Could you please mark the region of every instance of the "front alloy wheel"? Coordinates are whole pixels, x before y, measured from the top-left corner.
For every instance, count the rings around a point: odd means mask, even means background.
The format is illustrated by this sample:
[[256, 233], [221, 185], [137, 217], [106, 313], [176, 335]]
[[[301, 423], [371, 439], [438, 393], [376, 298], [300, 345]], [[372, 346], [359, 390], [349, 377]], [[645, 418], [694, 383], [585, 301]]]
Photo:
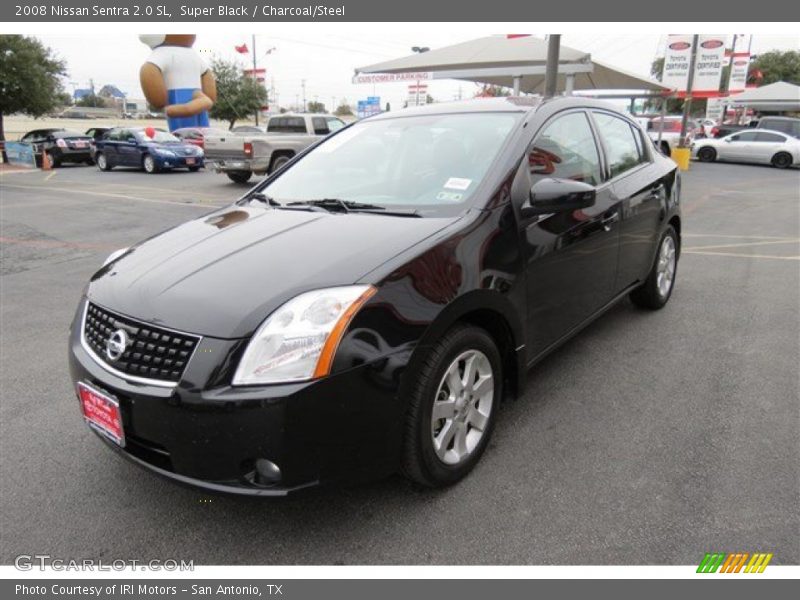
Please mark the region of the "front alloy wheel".
[[493, 405], [494, 375], [489, 359], [479, 350], [470, 350], [458, 356], [449, 366], [439, 385], [432, 411], [431, 430], [433, 445], [439, 459], [444, 463], [450, 465], [457, 465], [466, 461], [475, 450], [486, 432]]
[[152, 174], [157, 172], [158, 168], [153, 157], [149, 154], [144, 157], [143, 161], [143, 165], [144, 169], [147, 173]]
[[500, 354], [491, 336], [482, 328], [459, 324], [446, 333], [428, 352], [417, 369], [407, 371], [410, 389], [402, 469], [405, 475], [417, 482], [430, 487], [436, 487], [452, 484], [464, 477], [476, 464], [488, 444], [502, 391], [502, 366]]

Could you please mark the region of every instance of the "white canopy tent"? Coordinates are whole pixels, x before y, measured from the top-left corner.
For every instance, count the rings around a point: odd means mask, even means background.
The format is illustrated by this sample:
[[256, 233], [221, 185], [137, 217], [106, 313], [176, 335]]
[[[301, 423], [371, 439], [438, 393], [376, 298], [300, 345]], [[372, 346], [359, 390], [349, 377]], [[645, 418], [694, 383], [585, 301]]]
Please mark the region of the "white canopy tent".
[[[534, 37], [507, 38], [503, 36], [490, 36], [392, 60], [356, 68], [356, 79], [363, 74], [376, 74], [431, 73], [433, 79], [458, 79], [513, 88], [516, 92], [541, 93], [544, 89], [547, 54], [547, 42]], [[561, 45], [559, 57], [558, 80], [559, 89], [569, 93], [575, 90], [617, 89], [665, 92], [670, 90], [656, 81], [615, 68], [601, 62], [592, 60], [589, 54]]]
[[789, 111], [800, 111], [800, 86], [781, 81], [761, 87], [749, 90], [731, 97], [727, 100], [730, 107], [748, 107], [757, 110], [774, 112]]

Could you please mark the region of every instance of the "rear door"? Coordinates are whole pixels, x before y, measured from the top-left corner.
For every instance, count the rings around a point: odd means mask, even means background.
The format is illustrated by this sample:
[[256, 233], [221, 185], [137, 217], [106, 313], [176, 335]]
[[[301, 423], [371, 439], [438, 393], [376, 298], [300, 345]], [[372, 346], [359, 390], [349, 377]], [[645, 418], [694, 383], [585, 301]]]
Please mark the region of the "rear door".
[[758, 146], [758, 150], [757, 154], [759, 161], [767, 163], [771, 161], [772, 157], [780, 151], [785, 149], [786, 143], [786, 138], [778, 133], [764, 132], [757, 132], [756, 142]]
[[747, 131], [733, 135], [727, 140], [722, 142], [721, 147], [717, 152], [724, 158], [735, 160], [752, 160], [757, 150], [756, 139], [757, 135], [757, 131]]
[[614, 289], [616, 293], [643, 279], [650, 268], [659, 232], [659, 223], [664, 214], [666, 199], [666, 188], [660, 180], [654, 180], [652, 173], [652, 157], [649, 146], [645, 144], [639, 128], [632, 122], [619, 115], [595, 109], [592, 115], [605, 154], [612, 195], [619, 202], [621, 223], [618, 271]]
[[533, 358], [583, 322], [612, 298], [616, 275], [619, 234], [619, 206], [605, 177], [600, 148], [587, 112], [580, 109], [559, 113], [550, 119], [535, 137], [527, 152], [528, 167], [526, 189], [542, 178], [559, 178], [576, 180], [595, 186], [597, 196], [595, 206], [573, 211], [563, 211], [521, 219], [523, 245], [526, 258], [526, 280], [528, 304], [529, 359]]

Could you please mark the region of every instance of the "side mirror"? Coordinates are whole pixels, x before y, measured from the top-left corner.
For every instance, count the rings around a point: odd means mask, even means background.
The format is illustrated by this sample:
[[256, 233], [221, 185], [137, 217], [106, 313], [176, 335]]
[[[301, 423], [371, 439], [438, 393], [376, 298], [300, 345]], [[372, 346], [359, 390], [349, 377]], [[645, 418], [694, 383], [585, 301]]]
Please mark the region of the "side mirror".
[[585, 183], [568, 179], [546, 178], [535, 183], [530, 190], [529, 201], [523, 205], [521, 211], [523, 217], [531, 217], [536, 215], [581, 209], [594, 206], [596, 198], [596, 191], [594, 187]]

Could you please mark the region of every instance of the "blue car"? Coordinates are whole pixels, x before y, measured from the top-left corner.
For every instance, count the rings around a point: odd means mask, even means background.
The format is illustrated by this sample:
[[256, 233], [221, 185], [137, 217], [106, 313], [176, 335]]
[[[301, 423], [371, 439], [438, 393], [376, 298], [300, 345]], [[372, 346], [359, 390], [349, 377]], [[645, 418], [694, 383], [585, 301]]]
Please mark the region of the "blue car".
[[204, 153], [202, 149], [194, 145], [183, 142], [168, 132], [151, 128], [126, 128], [113, 128], [96, 142], [95, 161], [100, 170], [108, 171], [117, 166], [143, 168], [148, 174], [176, 168], [185, 168], [195, 172], [204, 165]]

